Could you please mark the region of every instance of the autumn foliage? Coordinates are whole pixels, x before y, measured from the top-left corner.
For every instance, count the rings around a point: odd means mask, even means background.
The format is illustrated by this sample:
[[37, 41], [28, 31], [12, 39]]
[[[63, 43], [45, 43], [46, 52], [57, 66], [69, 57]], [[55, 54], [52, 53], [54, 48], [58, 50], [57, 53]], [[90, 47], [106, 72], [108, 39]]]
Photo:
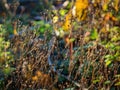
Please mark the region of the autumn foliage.
[[[46, 11], [44, 16], [45, 20], [39, 22], [33, 21], [33, 25], [24, 26], [23, 24], [20, 28], [17, 28], [18, 22], [14, 22], [12, 26], [14, 36], [10, 40], [10, 46], [6, 48], [14, 55], [14, 62], [10, 63], [10, 66], [14, 67], [15, 69], [11, 71], [10, 75], [5, 80], [5, 89], [13, 88], [12, 89], [18, 88], [21, 89], [40, 89], [61, 90], [65, 89], [80, 90], [119, 90], [120, 82], [120, 23], [120, 0], [69, 0], [71, 1], [66, 0], [59, 9], [55, 8], [53, 9], [52, 7]], [[20, 29], [22, 33], [19, 34]], [[0, 59], [2, 59], [2, 56], [0, 56]], [[7, 36], [4, 37], [8, 38]], [[6, 27], [6, 25], [3, 26]]]

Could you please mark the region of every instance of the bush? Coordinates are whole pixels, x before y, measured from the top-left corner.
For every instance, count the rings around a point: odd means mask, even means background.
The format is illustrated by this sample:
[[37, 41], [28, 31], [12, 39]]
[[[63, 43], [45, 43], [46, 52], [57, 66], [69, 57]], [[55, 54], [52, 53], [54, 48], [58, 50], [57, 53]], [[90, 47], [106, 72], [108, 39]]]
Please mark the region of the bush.
[[5, 88], [5, 83], [7, 79], [7, 78], [11, 73], [14, 69], [15, 68], [11, 67], [12, 63], [14, 59], [13, 60], [13, 55], [11, 53], [9, 49], [10, 45], [10, 42], [6, 40], [5, 36], [6, 34], [6, 30], [4, 26], [2, 25], [0, 25], [0, 43], [1, 41], [0, 48], [0, 86], [1, 88]]

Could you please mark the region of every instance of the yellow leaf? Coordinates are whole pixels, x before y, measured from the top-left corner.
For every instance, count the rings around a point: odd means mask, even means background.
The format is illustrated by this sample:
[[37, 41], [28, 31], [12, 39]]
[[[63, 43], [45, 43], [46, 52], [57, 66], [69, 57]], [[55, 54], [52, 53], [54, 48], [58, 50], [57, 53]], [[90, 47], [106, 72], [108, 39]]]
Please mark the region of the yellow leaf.
[[75, 5], [77, 10], [78, 9], [84, 9], [88, 7], [88, 0], [76, 0]]
[[[69, 33], [71, 30], [72, 26], [71, 23], [72, 25], [72, 20], [76, 19], [76, 17], [78, 21], [82, 21], [85, 20], [85, 19], [87, 15], [87, 11], [88, 5], [89, 5], [88, 0], [76, 0], [76, 1], [73, 8], [69, 10], [70, 11], [66, 14], [65, 19], [61, 26], [63, 30], [64, 31], [66, 31], [63, 33]], [[55, 18], [55, 23], [57, 21]], [[57, 34], [59, 35], [58, 31]]]
[[114, 84], [116, 85], [114, 86], [120, 86], [120, 82], [118, 82]]
[[114, 0], [114, 7], [117, 12], [119, 9], [119, 3], [120, 1], [118, 0]]
[[37, 81], [38, 79], [38, 77], [37, 76], [33, 76], [32, 79], [33, 81]]
[[108, 59], [104, 62], [106, 62], [105, 65], [108, 66], [112, 63], [112, 60], [108, 60]]
[[119, 20], [115, 17], [113, 16], [110, 18], [114, 21], [118, 21]]
[[32, 68], [31, 64], [29, 64], [27, 65], [28, 69], [29, 70], [33, 69]]
[[64, 31], [70, 31], [71, 27], [71, 23], [72, 15], [71, 11], [66, 15], [65, 20], [65, 22], [64, 22], [62, 27]]
[[14, 35], [18, 35], [17, 30], [17, 22], [15, 20], [13, 23], [13, 31]]
[[65, 31], [69, 31], [71, 28], [71, 21], [67, 20], [66, 20], [63, 26], [63, 30]]
[[87, 10], [84, 10], [84, 13], [81, 18], [82, 19], [78, 19], [78, 21], [82, 20], [81, 21], [85, 20], [85, 19], [87, 15]]
[[37, 70], [36, 74], [39, 78], [40, 77], [44, 74], [42, 72], [38, 71]]
[[96, 8], [97, 4], [99, 4], [101, 0], [92, 0], [93, 5], [94, 5]]
[[109, 2], [109, 0], [103, 0], [103, 6], [102, 4], [103, 11], [107, 11]]
[[14, 30], [14, 35], [18, 35], [18, 34], [15, 28]]
[[105, 27], [104, 26], [101, 30], [100, 29], [101, 33], [107, 33], [107, 31]]
[[106, 9], [108, 8], [106, 3], [105, 3], [102, 8], [103, 8], [104, 11], [108, 10]]
[[75, 4], [76, 12], [76, 17], [78, 21], [82, 21], [83, 20], [86, 18], [87, 10], [85, 9], [87, 9], [89, 4], [88, 1], [89, 0], [76, 0]]
[[58, 16], [54, 16], [52, 22], [53, 20], [53, 24], [54, 23], [58, 22], [58, 18], [59, 20]]

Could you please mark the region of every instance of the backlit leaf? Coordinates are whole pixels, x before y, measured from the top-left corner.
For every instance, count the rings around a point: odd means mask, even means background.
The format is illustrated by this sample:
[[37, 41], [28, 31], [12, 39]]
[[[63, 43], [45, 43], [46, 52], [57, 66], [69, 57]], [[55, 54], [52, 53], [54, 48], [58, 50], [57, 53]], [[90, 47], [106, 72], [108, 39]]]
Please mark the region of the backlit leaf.
[[101, 80], [97, 79], [95, 80], [93, 80], [93, 84], [95, 84], [99, 82]]
[[117, 12], [119, 9], [119, 4], [120, 0], [114, 0], [114, 7]]
[[66, 16], [65, 18], [65, 22], [64, 22], [62, 27], [64, 31], [70, 31], [71, 27], [71, 20], [72, 16], [70, 11]]
[[93, 29], [91, 32], [90, 37], [93, 41], [94, 40], [98, 38], [98, 34], [97, 29]]
[[59, 12], [61, 16], [64, 16], [68, 11], [69, 10], [61, 9]]
[[58, 16], [54, 16], [52, 22], [54, 23], [58, 22], [58, 18], [59, 20]]
[[108, 9], [108, 5], [110, 0], [103, 0], [103, 6], [102, 4], [103, 11], [107, 11]]
[[120, 82], [118, 82], [114, 84], [116, 85], [114, 86], [120, 86]]
[[85, 19], [86, 17], [87, 10], [85, 9], [87, 9], [89, 4], [88, 1], [89, 0], [76, 0], [75, 5], [76, 14], [75, 12], [76, 15], [75, 15], [78, 21], [81, 21]]
[[38, 81], [38, 77], [37, 76], [33, 76], [32, 79], [34, 81]]
[[106, 85], [112, 83], [110, 82], [112, 81], [108, 80], [103, 83]]
[[106, 62], [105, 65], [108, 66], [112, 63], [112, 60], [106, 59], [105, 62]]
[[75, 38], [71, 38], [70, 41], [71, 42], [75, 41]]

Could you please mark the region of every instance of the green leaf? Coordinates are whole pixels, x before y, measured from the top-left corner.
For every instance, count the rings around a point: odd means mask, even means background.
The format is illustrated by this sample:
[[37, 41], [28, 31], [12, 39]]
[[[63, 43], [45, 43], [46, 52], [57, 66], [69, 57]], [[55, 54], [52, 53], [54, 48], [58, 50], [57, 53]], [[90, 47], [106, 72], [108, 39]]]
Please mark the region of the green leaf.
[[110, 60], [111, 56], [112, 55], [107, 55], [104, 57], [108, 59], [109, 58]]
[[91, 32], [90, 37], [93, 41], [94, 40], [98, 38], [98, 34], [97, 29], [93, 29]]
[[115, 31], [119, 30], [119, 27], [117, 26], [115, 26], [110, 29], [111, 31]]
[[[119, 57], [120, 56], [120, 52], [118, 51], [117, 51], [114, 56], [117, 57]], [[119, 48], [118, 50], [120, 50]]]
[[52, 10], [52, 13], [56, 15], [57, 14], [57, 10]]
[[45, 26], [46, 28], [50, 28], [50, 24], [46, 23]]
[[66, 9], [70, 9], [72, 5], [71, 1], [67, 6]]
[[39, 28], [40, 33], [44, 33], [45, 29], [46, 30], [44, 26], [43, 26]]
[[95, 80], [93, 80], [93, 84], [95, 84], [101, 80], [97, 79]]
[[106, 85], [112, 83], [110, 82], [112, 81], [108, 80], [103, 83]]
[[5, 75], [9, 75], [11, 72], [15, 70], [15, 68], [7, 67], [3, 69], [3, 71]]
[[41, 21], [34, 21], [34, 24], [37, 25], [44, 26], [45, 22], [43, 20]]
[[74, 42], [75, 40], [75, 38], [71, 38], [70, 41], [70, 42]]
[[104, 65], [109, 66], [112, 62], [112, 60], [107, 59], [105, 60], [106, 64]]
[[64, 16], [68, 11], [69, 10], [61, 9], [59, 12], [61, 16]]
[[115, 48], [116, 50], [120, 50], [120, 46], [116, 46]]

